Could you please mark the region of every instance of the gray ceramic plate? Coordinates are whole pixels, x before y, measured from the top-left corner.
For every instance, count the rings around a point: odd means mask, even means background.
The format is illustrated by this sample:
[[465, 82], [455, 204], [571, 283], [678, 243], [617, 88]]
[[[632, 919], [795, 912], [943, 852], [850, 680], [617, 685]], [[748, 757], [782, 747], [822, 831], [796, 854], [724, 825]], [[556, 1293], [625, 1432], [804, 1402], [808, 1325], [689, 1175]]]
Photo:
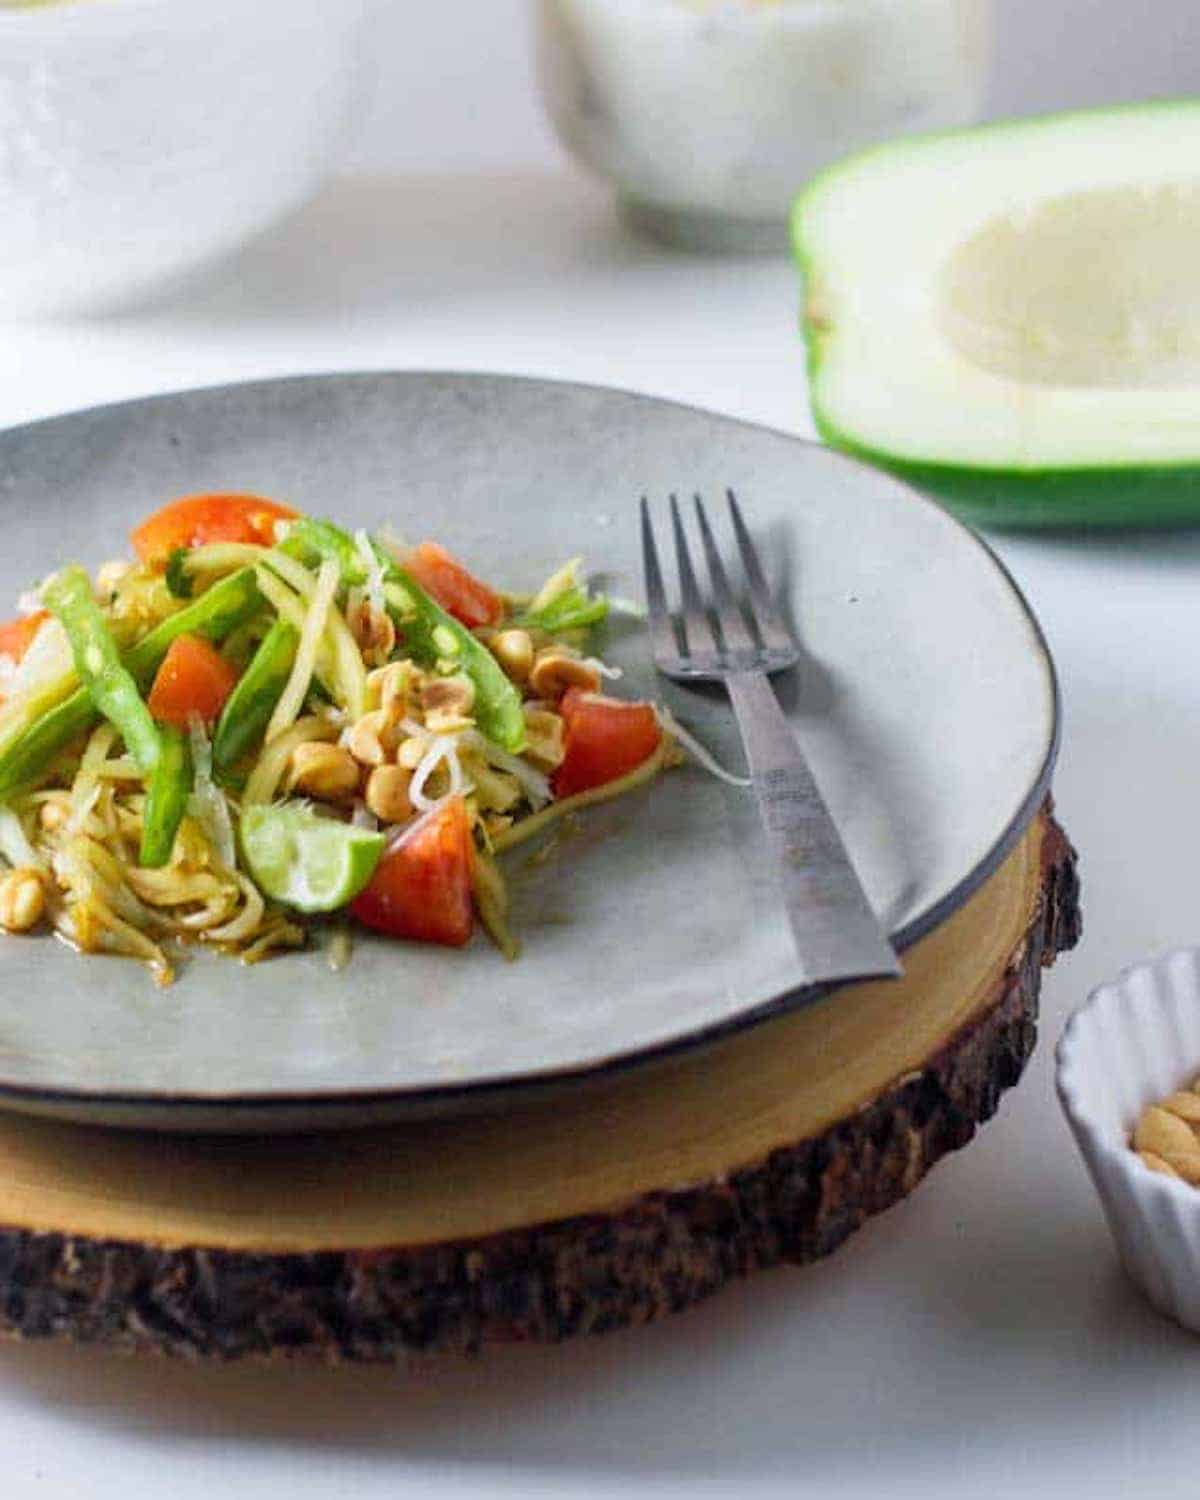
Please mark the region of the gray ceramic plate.
[[[937, 507], [877, 473], [794, 438], [679, 406], [612, 391], [505, 377], [407, 373], [289, 379], [148, 399], [41, 422], [0, 435], [1, 600], [69, 557], [93, 564], [121, 550], [129, 525], [173, 495], [207, 489], [254, 489], [357, 526], [391, 520], [408, 535], [433, 535], [503, 585], [530, 587], [565, 557], [582, 551], [613, 595], [641, 597], [634, 505], [639, 495], [736, 487], [811, 657], [793, 679], [778, 684], [873, 900], [902, 945], [944, 919], [998, 864], [1044, 796], [1056, 745], [1057, 702], [1053, 668], [1036, 624], [1008, 577], [979, 540]], [[80, 957], [50, 939], [0, 939], [0, 1098], [17, 1107], [114, 1123], [267, 1130], [380, 1118], [504, 1097], [696, 1044], [797, 1002], [788, 929], [767, 881], [752, 798], [689, 766], [629, 799], [599, 807], [543, 861], [515, 853], [509, 864], [523, 959], [507, 965], [483, 939], [456, 953], [362, 938], [349, 970], [334, 976], [316, 951], [250, 969], [200, 953], [166, 993], [130, 962]], [[667, 688], [653, 675], [643, 631], [628, 620], [612, 629], [602, 653], [625, 669], [624, 694], [661, 696], [727, 765], [739, 765], [738, 737], [722, 697]]]

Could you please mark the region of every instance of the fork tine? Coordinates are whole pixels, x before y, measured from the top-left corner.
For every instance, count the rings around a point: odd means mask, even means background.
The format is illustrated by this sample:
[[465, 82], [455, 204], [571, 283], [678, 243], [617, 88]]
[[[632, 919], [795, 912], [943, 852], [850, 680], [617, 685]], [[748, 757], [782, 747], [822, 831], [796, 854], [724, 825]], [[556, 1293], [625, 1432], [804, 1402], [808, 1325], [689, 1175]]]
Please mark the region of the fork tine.
[[731, 587], [710, 527], [701, 496], [694, 494], [694, 506], [710, 577], [715, 606], [716, 621], [726, 648], [755, 650], [758, 644], [749, 631]]
[[753, 603], [754, 623], [765, 646], [772, 649], [791, 649], [795, 644], [792, 633], [780, 617], [760, 565], [757, 553], [743, 518], [734, 492], [729, 488], [727, 498], [734, 529]]
[[708, 649], [721, 650], [699, 591], [692, 564], [676, 495], [672, 494], [669, 498], [681, 593], [680, 628], [685, 652]]
[[679, 654], [679, 643], [670, 613], [661, 571], [647, 499], [644, 495], [640, 501], [644, 576], [652, 646], [656, 658], [663, 659]]

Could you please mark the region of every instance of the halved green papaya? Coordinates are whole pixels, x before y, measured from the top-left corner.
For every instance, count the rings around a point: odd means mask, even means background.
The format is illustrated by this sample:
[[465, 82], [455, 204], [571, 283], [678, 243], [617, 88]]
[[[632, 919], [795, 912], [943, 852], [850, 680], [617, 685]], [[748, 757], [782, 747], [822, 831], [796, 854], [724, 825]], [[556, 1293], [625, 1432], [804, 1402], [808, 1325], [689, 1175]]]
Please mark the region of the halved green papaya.
[[1077, 112], [898, 141], [858, 154], [824, 171], [801, 195], [793, 208], [793, 241], [804, 279], [804, 323], [814, 420], [826, 441], [911, 481], [977, 523], [1013, 527], [1200, 524], [1200, 99]]

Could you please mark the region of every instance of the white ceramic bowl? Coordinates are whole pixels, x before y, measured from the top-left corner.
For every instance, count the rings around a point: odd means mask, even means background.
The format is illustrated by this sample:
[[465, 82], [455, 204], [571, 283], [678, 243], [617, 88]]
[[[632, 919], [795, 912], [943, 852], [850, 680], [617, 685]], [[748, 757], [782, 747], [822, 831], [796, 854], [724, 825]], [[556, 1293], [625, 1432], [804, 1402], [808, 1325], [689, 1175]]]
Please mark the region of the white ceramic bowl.
[[1200, 1332], [1200, 1189], [1148, 1169], [1128, 1144], [1141, 1109], [1190, 1084], [1200, 1071], [1200, 949], [1186, 949], [1124, 971], [1115, 981], [1097, 988], [1067, 1024], [1057, 1049], [1057, 1089], [1066, 1117], [1095, 1184], [1123, 1264], [1155, 1307], [1191, 1330]]
[[669, 241], [707, 249], [784, 249], [789, 202], [813, 173], [842, 154], [896, 135], [969, 123], [981, 110], [991, 59], [992, 0], [613, 0], [536, 0], [539, 75], [545, 107], [564, 145], [581, 161], [616, 184], [625, 213], [638, 225]]
[[332, 162], [353, 97], [366, 0], [65, 0], [37, 9], [0, 9], [0, 317], [97, 307], [118, 301], [173, 273], [185, 271], [232, 249], [310, 196]]

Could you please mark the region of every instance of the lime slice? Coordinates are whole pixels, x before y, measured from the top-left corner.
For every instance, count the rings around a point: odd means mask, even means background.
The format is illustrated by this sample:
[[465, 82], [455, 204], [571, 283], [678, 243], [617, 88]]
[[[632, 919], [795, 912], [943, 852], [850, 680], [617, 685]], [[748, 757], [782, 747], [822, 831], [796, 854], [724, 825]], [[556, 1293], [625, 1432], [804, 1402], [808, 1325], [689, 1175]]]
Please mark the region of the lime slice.
[[242, 851], [252, 877], [265, 895], [308, 914], [337, 910], [351, 902], [370, 881], [386, 844], [386, 836], [321, 816], [302, 803], [278, 805], [252, 805], [243, 812], [240, 825]]

